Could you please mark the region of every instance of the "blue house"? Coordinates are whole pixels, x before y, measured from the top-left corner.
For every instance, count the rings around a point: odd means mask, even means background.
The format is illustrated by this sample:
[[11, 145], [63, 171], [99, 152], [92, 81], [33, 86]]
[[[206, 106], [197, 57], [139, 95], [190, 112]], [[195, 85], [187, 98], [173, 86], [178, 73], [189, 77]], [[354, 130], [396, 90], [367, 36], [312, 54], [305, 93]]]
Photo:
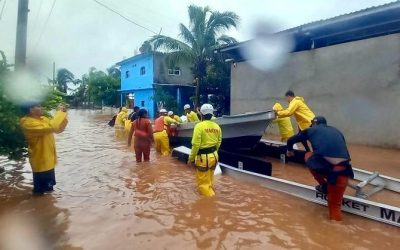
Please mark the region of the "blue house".
[[[166, 55], [161, 53], [154, 52], [152, 53], [145, 53], [134, 56], [117, 63], [120, 67], [121, 77], [121, 104], [127, 103], [127, 100], [133, 98], [135, 106], [139, 106], [141, 108], [146, 108], [149, 112], [150, 119], [154, 117], [157, 111], [164, 104], [158, 103], [154, 99], [154, 92], [157, 87], [161, 88], [167, 93], [173, 96], [177, 102], [179, 109], [186, 103], [190, 103], [190, 98], [193, 94], [194, 90], [193, 83], [193, 77], [189, 67], [184, 65], [178, 65], [172, 68], [168, 68], [166, 61]], [[170, 107], [163, 107], [168, 109]]]

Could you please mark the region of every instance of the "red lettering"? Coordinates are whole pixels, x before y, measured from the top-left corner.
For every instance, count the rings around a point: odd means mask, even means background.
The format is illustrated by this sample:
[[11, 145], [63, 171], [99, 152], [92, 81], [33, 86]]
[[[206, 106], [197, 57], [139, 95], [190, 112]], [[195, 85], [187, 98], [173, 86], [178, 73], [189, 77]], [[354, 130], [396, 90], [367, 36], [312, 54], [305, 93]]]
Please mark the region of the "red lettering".
[[206, 128], [205, 131], [207, 133], [217, 133], [220, 131], [218, 129], [210, 128]]

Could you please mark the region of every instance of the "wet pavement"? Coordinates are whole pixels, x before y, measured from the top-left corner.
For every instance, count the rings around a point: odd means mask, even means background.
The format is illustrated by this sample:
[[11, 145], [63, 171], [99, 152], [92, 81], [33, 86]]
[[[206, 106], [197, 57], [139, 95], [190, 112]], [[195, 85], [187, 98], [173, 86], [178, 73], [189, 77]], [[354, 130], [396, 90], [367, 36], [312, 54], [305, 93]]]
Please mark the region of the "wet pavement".
[[[72, 110], [69, 115], [69, 126], [64, 133], [56, 136], [59, 163], [56, 169], [57, 184], [55, 193], [41, 197], [31, 197], [32, 179], [28, 163], [18, 164], [0, 160], [0, 165], [5, 166], [6, 172], [0, 175], [0, 237], [12, 229], [32, 227], [30, 237], [38, 236], [41, 240], [35, 241], [39, 246], [42, 240], [52, 249], [237, 249], [396, 249], [400, 242], [400, 229], [345, 213], [344, 223], [333, 223], [326, 220], [327, 208], [227, 176], [219, 176], [216, 181], [217, 196], [210, 198], [201, 197], [196, 191], [194, 171], [182, 163], [169, 157], [161, 157], [152, 152], [150, 163], [136, 164], [133, 151], [125, 146], [125, 141], [120, 141], [115, 138], [113, 129], [107, 126], [108, 117], [95, 111]], [[274, 166], [282, 169], [276, 175], [290, 175], [290, 169], [296, 166], [279, 166], [275, 161]], [[296, 174], [301, 181], [310, 182], [309, 174]], [[380, 161], [371, 161], [371, 165], [376, 166]], [[15, 241], [22, 241], [16, 236]]]

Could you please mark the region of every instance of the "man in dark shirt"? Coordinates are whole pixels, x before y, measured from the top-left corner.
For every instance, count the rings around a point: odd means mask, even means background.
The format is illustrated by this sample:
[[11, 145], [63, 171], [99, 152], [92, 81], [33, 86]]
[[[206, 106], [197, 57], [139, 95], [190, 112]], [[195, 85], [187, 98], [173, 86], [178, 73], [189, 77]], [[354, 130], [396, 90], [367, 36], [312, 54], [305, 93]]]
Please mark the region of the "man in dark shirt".
[[135, 106], [133, 111], [130, 115], [129, 113], [128, 119], [132, 121], [132, 122], [134, 121], [139, 117], [138, 113], [140, 109], [138, 106]]
[[316, 116], [312, 121], [311, 127], [302, 131], [298, 134], [290, 138], [287, 143], [288, 150], [287, 154], [289, 157], [294, 155], [293, 146], [296, 143], [307, 140], [311, 143], [314, 152], [307, 152], [305, 156], [305, 163], [319, 185], [315, 187], [317, 191], [327, 194], [328, 198], [329, 218], [332, 220], [342, 221], [341, 207], [344, 193], [348, 182], [348, 177], [353, 178], [354, 176], [350, 162], [350, 157], [343, 134], [337, 129], [331, 126], [328, 126], [325, 118], [321, 116]]

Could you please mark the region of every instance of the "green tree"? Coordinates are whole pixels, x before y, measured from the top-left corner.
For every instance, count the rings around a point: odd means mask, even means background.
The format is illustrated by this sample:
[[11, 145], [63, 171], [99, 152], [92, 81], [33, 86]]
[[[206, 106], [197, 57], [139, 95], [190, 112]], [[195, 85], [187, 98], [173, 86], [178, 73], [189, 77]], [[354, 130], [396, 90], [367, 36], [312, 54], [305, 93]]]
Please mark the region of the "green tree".
[[120, 85], [119, 72], [114, 69], [110, 68], [107, 73], [95, 69], [93, 66], [89, 71], [89, 73], [84, 75], [82, 79], [83, 86], [87, 86], [88, 99], [92, 101], [98, 105], [113, 105], [117, 106], [119, 103], [119, 93]]
[[[19, 125], [19, 121], [22, 115], [21, 108], [10, 101], [3, 92], [3, 89], [9, 76], [15, 73], [9, 70], [10, 65], [7, 64], [7, 60], [2, 51], [0, 51], [1, 56], [0, 65], [0, 155], [4, 155], [13, 160], [20, 160], [27, 154], [25, 139]], [[48, 90], [45, 88], [50, 88], [49, 94], [47, 98], [42, 104], [48, 116], [50, 114], [47, 112], [54, 108], [63, 102], [63, 94], [50, 86], [43, 85], [44, 91]]]
[[[181, 23], [179, 26], [180, 30], [180, 37], [183, 41], [166, 36], [156, 35], [149, 40], [155, 51], [165, 51], [169, 52], [168, 58], [169, 64], [173, 65], [181, 62], [190, 63], [192, 66], [192, 72], [197, 81], [198, 88], [204, 83], [207, 73], [207, 68], [216, 58], [214, 49], [224, 44], [229, 44], [238, 42], [234, 38], [221, 34], [233, 27], [237, 27], [240, 17], [233, 12], [223, 12], [213, 11], [208, 7], [202, 7], [191, 5], [188, 7], [189, 23], [188, 27]], [[199, 103], [199, 93], [196, 93], [195, 102], [197, 107]]]
[[3, 92], [3, 87], [5, 86], [5, 82], [8, 77], [12, 72], [9, 70], [9, 66], [6, 59], [4, 52], [0, 51], [2, 57], [0, 63], [0, 155], [4, 155], [9, 157], [11, 159], [16, 160], [20, 159], [27, 153], [25, 140], [21, 130], [18, 125], [19, 119], [21, 114], [19, 108], [7, 99]]
[[66, 68], [62, 68], [57, 71], [56, 81], [55, 84], [57, 88], [60, 92], [67, 93], [68, 88], [69, 90], [68, 83], [72, 83], [75, 84], [74, 75], [74, 74], [67, 69]]
[[157, 105], [157, 109], [165, 108], [169, 111], [173, 111], [176, 114], [180, 113], [179, 112], [178, 105], [175, 97], [169, 93], [160, 86], [157, 86], [154, 92], [153, 99], [156, 103]]

